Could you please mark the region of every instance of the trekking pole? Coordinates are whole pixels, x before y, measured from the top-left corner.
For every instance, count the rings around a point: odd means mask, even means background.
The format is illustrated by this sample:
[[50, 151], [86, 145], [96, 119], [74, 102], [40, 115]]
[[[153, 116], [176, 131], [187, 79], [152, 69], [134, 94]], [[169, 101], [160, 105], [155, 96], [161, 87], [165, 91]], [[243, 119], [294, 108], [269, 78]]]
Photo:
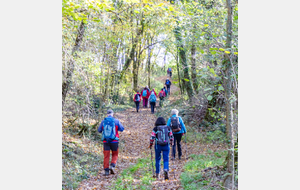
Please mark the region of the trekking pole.
[[186, 149], [185, 160], [188, 160], [186, 159], [187, 155], [187, 149], [186, 136], [188, 134], [185, 134], [185, 141]]
[[[175, 158], [174, 156], [173, 163], [173, 169], [174, 175], [174, 179], [176, 179], [175, 174]], [[172, 144], [172, 151], [171, 156], [173, 154], [173, 150], [174, 148]]]
[[152, 153], [152, 149], [150, 147], [151, 154], [152, 168], [153, 178], [154, 176], [154, 169], [153, 162]]

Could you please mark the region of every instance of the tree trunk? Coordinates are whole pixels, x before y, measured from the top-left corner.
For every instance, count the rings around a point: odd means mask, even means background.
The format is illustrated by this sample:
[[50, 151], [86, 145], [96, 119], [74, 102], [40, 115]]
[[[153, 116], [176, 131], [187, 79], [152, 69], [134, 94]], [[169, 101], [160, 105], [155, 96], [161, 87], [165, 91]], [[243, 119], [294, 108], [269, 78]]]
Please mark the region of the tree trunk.
[[[231, 84], [232, 84], [231, 77], [231, 65], [230, 60], [228, 55], [225, 55], [225, 58], [223, 63], [225, 68], [225, 76], [224, 81], [225, 89], [224, 87], [225, 92], [226, 108], [226, 131], [228, 136], [231, 140], [231, 147], [230, 145], [231, 150], [228, 151], [229, 158], [227, 164], [227, 172], [231, 174], [226, 177], [224, 181], [224, 185], [225, 187], [230, 189], [234, 189], [234, 134], [232, 122], [233, 121], [232, 106], [232, 105], [229, 99], [230, 99], [232, 87]], [[227, 19], [226, 30], [227, 35], [226, 42], [226, 47], [227, 49], [231, 49], [232, 37], [232, 9], [231, 0], [226, 0], [227, 11], [228, 15]]]
[[[128, 68], [130, 65], [132, 59], [133, 61], [135, 51], [141, 35], [143, 34], [144, 30], [144, 24], [143, 15], [141, 19], [141, 24], [139, 29], [137, 29], [137, 33], [135, 39], [134, 37], [133, 43], [130, 54], [130, 57], [126, 60], [125, 64], [121, 73], [120, 79], [122, 79], [125, 72]], [[137, 27], [139, 27], [138, 25]]]
[[177, 65], [178, 81], [180, 89], [181, 96], [183, 94], [182, 90], [184, 90], [182, 88], [180, 75], [179, 64], [178, 47], [177, 49], [176, 63]]
[[[147, 63], [148, 77], [148, 86], [151, 90], [150, 83], [151, 69], [150, 70], [151, 61], [150, 63], [151, 59], [151, 54], [152, 46], [149, 46], [148, 49], [148, 58]], [[151, 39], [151, 43], [148, 39], [148, 43], [151, 44], [152, 44], [152, 37]]]
[[198, 87], [198, 85], [196, 75], [196, 47], [194, 43], [192, 44], [191, 53], [191, 76], [194, 90], [197, 91]]
[[[133, 61], [133, 90], [136, 91], [137, 91], [138, 87], [138, 72], [137, 59], [137, 55], [134, 60]], [[135, 53], [137, 54], [137, 52]]]
[[75, 42], [75, 44], [72, 50], [71, 57], [71, 58], [67, 67], [67, 69], [68, 69], [66, 78], [64, 81], [62, 85], [62, 108], [64, 107], [65, 99], [69, 89], [71, 81], [72, 81], [72, 77], [74, 69], [74, 65], [75, 61], [74, 59], [77, 57], [77, 53], [76, 53], [79, 49], [81, 43], [83, 39], [84, 32], [85, 26], [84, 22], [82, 21], [79, 27], [77, 35]]
[[183, 44], [182, 43], [182, 37], [180, 32], [180, 28], [177, 26], [174, 31], [175, 35], [178, 45], [180, 62], [183, 67], [184, 75], [183, 85], [184, 85], [187, 91], [188, 96], [190, 101], [191, 101], [193, 96], [194, 96], [193, 88], [190, 80], [188, 66], [186, 58], [186, 52]]

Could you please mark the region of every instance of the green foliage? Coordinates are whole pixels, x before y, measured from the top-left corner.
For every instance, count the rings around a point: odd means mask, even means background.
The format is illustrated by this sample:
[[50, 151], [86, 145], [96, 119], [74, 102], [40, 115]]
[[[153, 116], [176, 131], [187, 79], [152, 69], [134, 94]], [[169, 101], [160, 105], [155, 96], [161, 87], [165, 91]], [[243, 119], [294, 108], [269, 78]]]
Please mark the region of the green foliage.
[[[127, 189], [151, 189], [151, 185], [154, 180], [152, 176], [151, 163], [151, 161], [148, 154], [147, 156], [149, 157], [143, 159], [139, 158], [136, 163], [123, 170], [121, 174], [116, 181], [115, 181], [111, 184], [110, 189], [116, 189], [120, 190]], [[133, 185], [133, 180], [138, 181], [136, 180], [140, 180], [140, 183], [138, 184]]]
[[183, 185], [184, 189], [189, 189], [193, 190], [204, 189], [210, 182], [210, 180], [205, 177], [203, 170], [207, 168], [212, 168], [216, 166], [221, 166], [225, 160], [226, 154], [227, 156], [227, 151], [224, 151], [214, 152], [210, 150], [207, 152], [211, 152], [207, 155], [191, 155], [190, 157], [192, 160], [186, 163], [184, 167], [184, 171], [181, 175], [180, 177], [182, 185]]
[[76, 189], [79, 184], [82, 180], [90, 178], [92, 176], [96, 176], [101, 167], [102, 169], [103, 157], [99, 154], [99, 150], [102, 150], [102, 146], [100, 143], [94, 142], [94, 144], [86, 144], [81, 140], [73, 138], [73, 140], [69, 141], [63, 140], [62, 149], [62, 163], [63, 161], [62, 170], [62, 185], [63, 189]]

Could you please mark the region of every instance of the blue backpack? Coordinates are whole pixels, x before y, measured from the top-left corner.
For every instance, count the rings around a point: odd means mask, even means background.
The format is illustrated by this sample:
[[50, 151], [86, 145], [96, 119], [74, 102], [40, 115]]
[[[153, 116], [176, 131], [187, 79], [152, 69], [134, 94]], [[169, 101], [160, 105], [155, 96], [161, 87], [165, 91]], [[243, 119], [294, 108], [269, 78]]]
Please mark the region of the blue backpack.
[[156, 102], [156, 97], [153, 93], [153, 95], [150, 95], [149, 101], [152, 102]]
[[102, 141], [105, 140], [108, 142], [110, 142], [114, 140], [118, 140], [120, 138], [116, 137], [116, 133], [115, 122], [113, 117], [107, 117], [106, 119], [105, 117], [103, 124], [103, 128]]
[[168, 79], [166, 82], [166, 85], [170, 85], [170, 81]]
[[142, 96], [145, 97], [147, 96], [147, 90], [143, 90], [143, 92]]

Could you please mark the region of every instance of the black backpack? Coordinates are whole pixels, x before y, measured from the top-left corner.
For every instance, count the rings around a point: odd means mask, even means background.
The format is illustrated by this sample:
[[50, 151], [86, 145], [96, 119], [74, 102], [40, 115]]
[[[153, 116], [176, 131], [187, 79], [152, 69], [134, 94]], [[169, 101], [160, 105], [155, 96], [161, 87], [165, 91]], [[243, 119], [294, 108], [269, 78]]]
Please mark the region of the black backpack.
[[156, 131], [157, 137], [157, 144], [162, 145], [167, 145], [169, 142], [169, 133], [168, 128], [165, 124], [163, 127], [163, 125], [161, 126], [157, 126], [157, 133]]
[[171, 117], [171, 125], [170, 125], [173, 132], [179, 132], [181, 129], [181, 125], [179, 121], [179, 118], [177, 117]]
[[136, 94], [135, 99], [135, 101], [140, 101], [140, 94]]

